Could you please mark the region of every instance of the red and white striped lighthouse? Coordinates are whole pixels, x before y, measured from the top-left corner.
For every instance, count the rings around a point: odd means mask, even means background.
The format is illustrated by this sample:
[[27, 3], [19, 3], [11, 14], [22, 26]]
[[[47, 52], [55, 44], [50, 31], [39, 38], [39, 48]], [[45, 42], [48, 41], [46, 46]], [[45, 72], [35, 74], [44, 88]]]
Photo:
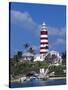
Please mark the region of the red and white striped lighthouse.
[[40, 55], [46, 56], [45, 55], [48, 51], [48, 33], [47, 28], [45, 23], [43, 23], [41, 27], [40, 36]]

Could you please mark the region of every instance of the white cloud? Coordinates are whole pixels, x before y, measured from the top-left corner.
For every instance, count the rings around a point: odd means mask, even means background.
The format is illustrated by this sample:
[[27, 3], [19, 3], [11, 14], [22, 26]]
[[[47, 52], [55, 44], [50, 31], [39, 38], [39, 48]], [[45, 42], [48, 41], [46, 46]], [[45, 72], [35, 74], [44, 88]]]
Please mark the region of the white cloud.
[[[25, 28], [27, 30], [31, 30], [32, 31], [33, 30], [35, 34], [39, 35], [41, 25], [40, 25], [36, 23], [28, 12], [23, 12], [12, 10], [11, 11], [11, 23], [15, 25], [16, 24], [21, 27]], [[66, 28], [64, 27], [60, 27], [60, 28], [48, 26], [48, 34], [51, 35], [57, 35], [63, 37], [67, 36], [66, 35]]]
[[[50, 37], [50, 39], [53, 35], [52, 41], [52, 42], [49, 43], [49, 47], [50, 49], [54, 49], [60, 46], [61, 49], [61, 47], [65, 48], [66, 44], [66, 28], [64, 27], [59, 28], [55, 27], [48, 27], [48, 33]], [[55, 36], [57, 38], [53, 39]]]
[[58, 39], [57, 42], [57, 44], [65, 44], [65, 40], [63, 39]]
[[66, 28], [64, 27], [59, 28], [55, 27], [52, 27], [48, 26], [48, 31], [49, 35], [57, 35], [63, 37], [67, 36], [66, 35]]
[[11, 24], [18, 24], [18, 26], [22, 27], [28, 30], [40, 29], [39, 28], [39, 27], [36, 22], [35, 23], [31, 16], [28, 12], [21, 12], [19, 11], [11, 10]]
[[[28, 12], [23, 12], [12, 10], [11, 11], [11, 24], [15, 25], [16, 24], [21, 27], [25, 28], [25, 30], [31, 30], [35, 35], [39, 36], [40, 30], [40, 26], [42, 26], [36, 23]], [[64, 27], [60, 27], [60, 28], [48, 26], [48, 35], [53, 36], [58, 36], [58, 40], [57, 38], [54, 43], [50, 44], [50, 47], [52, 47], [60, 44], [65, 45], [66, 40], [65, 42], [66, 30], [66, 28]], [[33, 47], [36, 49], [39, 47], [35, 46]], [[22, 28], [22, 30], [23, 30], [23, 29]]]
[[33, 49], [35, 50], [39, 50], [40, 48], [40, 47], [36, 45], [32, 45]]
[[58, 38], [54, 44], [57, 45], [62, 45], [60, 44], [65, 45], [66, 42], [67, 41], [62, 38], [59, 38], [59, 40]]
[[63, 38], [59, 38], [57, 39], [49, 45], [50, 50], [51, 49], [56, 48], [60, 46], [60, 48], [63, 47], [63, 49], [66, 45], [66, 40]]

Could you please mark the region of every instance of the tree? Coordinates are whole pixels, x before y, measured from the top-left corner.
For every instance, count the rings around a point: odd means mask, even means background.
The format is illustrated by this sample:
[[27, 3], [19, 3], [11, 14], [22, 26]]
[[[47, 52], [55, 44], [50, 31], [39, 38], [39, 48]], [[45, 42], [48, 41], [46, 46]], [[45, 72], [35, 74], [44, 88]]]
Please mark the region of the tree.
[[62, 53], [62, 58], [65, 59], [66, 59], [66, 51]]
[[65, 64], [66, 64], [66, 51], [62, 53], [62, 60], [63, 58], [62, 63]]
[[58, 76], [64, 76], [63, 67], [59, 65], [59, 67], [58, 65], [55, 69], [55, 75]]
[[17, 62], [18, 62], [18, 56], [16, 55], [14, 55], [13, 59]]
[[14, 65], [17, 66], [18, 66], [19, 60], [19, 59], [18, 55], [14, 55], [13, 60]]
[[29, 43], [25, 43], [23, 46], [24, 48], [24, 52], [27, 52], [29, 47], [30, 47], [30, 44]]
[[17, 54], [18, 59], [22, 58], [22, 52], [20, 51], [18, 51]]
[[25, 50], [26, 49], [30, 46], [28, 43], [25, 43], [24, 46]]

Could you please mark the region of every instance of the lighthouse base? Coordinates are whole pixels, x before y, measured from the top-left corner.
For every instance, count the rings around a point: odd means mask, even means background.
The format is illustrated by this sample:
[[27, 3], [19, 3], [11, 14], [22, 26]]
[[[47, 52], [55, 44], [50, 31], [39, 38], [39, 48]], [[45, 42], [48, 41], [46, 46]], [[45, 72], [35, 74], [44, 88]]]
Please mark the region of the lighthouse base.
[[35, 55], [34, 61], [44, 61], [44, 59], [43, 55], [37, 54], [39, 55]]

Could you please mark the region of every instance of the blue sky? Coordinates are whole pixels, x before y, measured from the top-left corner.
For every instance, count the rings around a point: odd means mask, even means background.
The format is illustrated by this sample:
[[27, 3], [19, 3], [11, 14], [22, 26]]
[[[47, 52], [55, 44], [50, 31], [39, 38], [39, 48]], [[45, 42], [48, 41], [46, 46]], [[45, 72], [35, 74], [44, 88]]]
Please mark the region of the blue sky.
[[10, 47], [11, 55], [12, 57], [15, 53], [16, 55], [16, 52], [21, 50], [22, 51], [24, 50], [23, 45], [25, 43], [30, 43], [33, 47], [37, 53], [39, 53], [40, 37], [40, 28], [42, 23], [45, 22], [47, 26], [48, 30], [49, 50], [55, 50], [61, 52], [65, 51], [66, 45], [66, 8], [65, 6], [57, 5], [40, 4], [22, 3], [16, 3], [12, 2], [10, 5], [10, 30], [8, 31], [12, 31], [10, 33]]

